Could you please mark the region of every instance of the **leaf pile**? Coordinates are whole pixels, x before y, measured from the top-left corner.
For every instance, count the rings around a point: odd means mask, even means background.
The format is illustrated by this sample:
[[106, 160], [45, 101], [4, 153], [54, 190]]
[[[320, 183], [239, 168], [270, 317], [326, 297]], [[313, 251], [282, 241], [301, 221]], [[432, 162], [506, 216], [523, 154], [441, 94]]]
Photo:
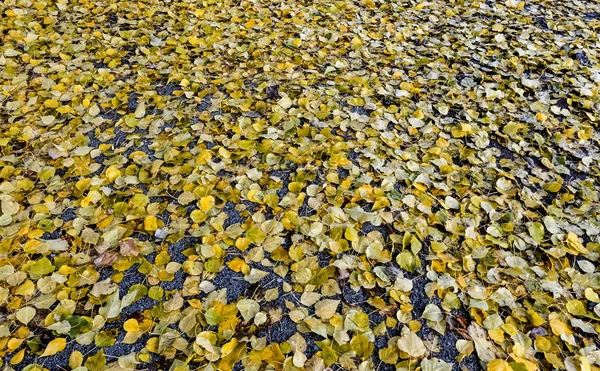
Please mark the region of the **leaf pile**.
[[141, 369], [200, 370], [457, 370], [600, 370], [600, 205], [599, 56], [600, 4], [590, 1], [419, 1], [173, 0], [169, 1], [5, 0], [0, 6], [0, 121], [0, 355], [7, 370], [73, 369], [83, 371]]

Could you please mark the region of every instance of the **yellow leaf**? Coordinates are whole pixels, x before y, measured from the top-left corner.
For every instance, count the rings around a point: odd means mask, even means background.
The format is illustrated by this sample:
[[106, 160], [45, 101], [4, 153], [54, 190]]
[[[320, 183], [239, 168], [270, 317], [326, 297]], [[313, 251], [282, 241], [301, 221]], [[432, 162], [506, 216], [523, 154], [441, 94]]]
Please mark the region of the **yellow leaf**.
[[65, 338], [57, 338], [50, 341], [42, 355], [39, 357], [44, 357], [53, 355], [64, 350], [66, 346], [67, 343]]
[[536, 120], [541, 122], [545, 122], [547, 119], [548, 118], [547, 115], [541, 112], [540, 112], [536, 114]]
[[243, 259], [239, 258], [236, 258], [231, 261], [227, 263], [227, 265], [232, 271], [237, 272], [241, 272], [247, 265], [245, 261]]
[[359, 236], [357, 230], [351, 226], [349, 226], [348, 228], [347, 226], [345, 233], [344, 232], [344, 237], [349, 241], [358, 241]]
[[194, 223], [200, 223], [206, 219], [206, 214], [205, 214], [200, 210], [196, 210], [198, 209], [194, 210], [193, 210], [190, 215], [191, 218]]
[[358, 45], [362, 45], [362, 40], [356, 36], [351, 40], [352, 45], [356, 46]]
[[572, 332], [566, 324], [558, 319], [558, 318], [551, 316], [550, 320], [549, 320], [551, 328], [554, 334], [558, 336], [564, 334], [571, 334]]
[[582, 316], [586, 314], [586, 310], [585, 306], [583, 302], [578, 300], [569, 300], [566, 304], [566, 308], [568, 312], [574, 315]]
[[79, 351], [74, 351], [69, 357], [69, 367], [72, 369], [76, 368], [82, 365], [83, 363], [84, 358], [83, 354]]
[[535, 340], [535, 344], [536, 348], [540, 351], [547, 352], [551, 350], [552, 344], [549, 340], [544, 337], [538, 336], [537, 336]]
[[567, 246], [572, 249], [576, 251], [578, 253], [585, 253], [588, 251], [587, 250], [579, 240], [579, 239], [576, 234], [572, 232], [568, 232], [566, 242], [567, 240]]
[[19, 348], [21, 345], [23, 341], [23, 339], [12, 338], [8, 341], [7, 345], [7, 349], [10, 351], [13, 351]]
[[488, 330], [488, 334], [492, 340], [499, 344], [504, 341], [504, 331], [500, 328], [492, 330]]
[[290, 43], [290, 45], [296, 48], [300, 47], [302, 43], [302, 40], [298, 38], [294, 38]]
[[203, 212], [207, 212], [208, 211], [213, 207], [215, 200], [213, 196], [206, 196], [201, 198], [200, 203], [201, 209]]
[[135, 332], [140, 331], [139, 325], [138, 321], [132, 318], [133, 319], [128, 319], [128, 320], [124, 322], [123, 327], [125, 331], [130, 332]]
[[244, 251], [248, 248], [250, 244], [250, 240], [249, 239], [244, 237], [241, 237], [236, 240], [235, 245], [239, 250]]
[[597, 303], [600, 302], [600, 296], [591, 288], [589, 287], [585, 289], [585, 296], [587, 300]]
[[529, 309], [528, 314], [530, 317], [531, 323], [535, 326], [539, 326], [543, 325], [546, 321], [537, 313], [532, 310], [530, 310]]
[[107, 178], [111, 183], [121, 175], [121, 174], [120, 170], [116, 168], [111, 166], [112, 167], [107, 168], [106, 173]]
[[10, 363], [11, 365], [15, 365], [20, 363], [23, 360], [25, 352], [25, 349], [22, 349], [22, 350], [18, 352], [11, 358]]
[[44, 102], [44, 106], [48, 108], [56, 108], [59, 106], [59, 102], [55, 99], [49, 99], [45, 101]]
[[260, 200], [255, 197], [260, 191], [255, 189], [250, 189], [247, 194], [247, 198], [251, 201], [256, 203], [260, 203]]
[[512, 371], [512, 369], [509, 364], [509, 363], [504, 360], [499, 359], [495, 359], [488, 363], [487, 370], [490, 371]]
[[591, 371], [591, 367], [589, 362], [588, 359], [582, 356], [579, 356], [580, 365], [581, 367], [581, 371]]
[[319, 316], [320, 318], [325, 319], [329, 319], [335, 315], [337, 308], [340, 304], [340, 300], [324, 299], [315, 304], [315, 314]]
[[64, 105], [56, 109], [59, 113], [65, 114], [71, 112], [72, 110], [72, 108], [70, 106]]
[[[527, 370], [528, 371], [535, 371], [539, 370], [539, 366], [535, 363], [526, 359], [518, 357], [513, 354], [511, 354], [512, 358], [518, 363], [520, 363], [524, 365]], [[510, 371], [512, 371], [512, 368], [509, 368]]]
[[266, 237], [264, 233], [260, 228], [256, 227], [251, 227], [253, 228], [248, 229], [247, 234], [246, 233], [248, 239], [253, 243], [257, 244], [261, 243], [265, 240], [265, 236]]
[[158, 228], [158, 220], [155, 216], [151, 215], [150, 215], [146, 217], [144, 221], [144, 229], [147, 231], [156, 231]]

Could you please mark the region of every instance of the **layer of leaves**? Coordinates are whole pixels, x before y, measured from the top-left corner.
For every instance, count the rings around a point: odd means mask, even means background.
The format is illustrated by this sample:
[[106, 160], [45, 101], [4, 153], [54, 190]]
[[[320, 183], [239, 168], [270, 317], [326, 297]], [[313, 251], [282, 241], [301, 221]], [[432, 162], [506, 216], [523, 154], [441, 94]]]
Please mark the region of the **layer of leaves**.
[[598, 37], [600, 7], [596, 2], [500, 1], [193, 1], [6, 0], [0, 6], [0, 78], [3, 86], [0, 101], [0, 354], [9, 368], [101, 370], [138, 368], [232, 370], [237, 363], [247, 370], [400, 369], [451, 370], [453, 364], [475, 359], [488, 370], [593, 369], [600, 368], [599, 184], [600, 164]]

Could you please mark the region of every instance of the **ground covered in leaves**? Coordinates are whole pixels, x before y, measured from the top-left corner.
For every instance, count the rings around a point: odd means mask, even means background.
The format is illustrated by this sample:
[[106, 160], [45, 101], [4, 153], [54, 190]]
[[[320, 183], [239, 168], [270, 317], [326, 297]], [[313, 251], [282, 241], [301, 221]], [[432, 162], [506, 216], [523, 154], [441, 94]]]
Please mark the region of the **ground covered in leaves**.
[[187, 0], [157, 1], [5, 0], [0, 5], [0, 239], [0, 354], [5, 370], [330, 370], [551, 370], [587, 371], [600, 369], [600, 208], [599, 55], [600, 5], [594, 1], [360, 0], [349, 1]]

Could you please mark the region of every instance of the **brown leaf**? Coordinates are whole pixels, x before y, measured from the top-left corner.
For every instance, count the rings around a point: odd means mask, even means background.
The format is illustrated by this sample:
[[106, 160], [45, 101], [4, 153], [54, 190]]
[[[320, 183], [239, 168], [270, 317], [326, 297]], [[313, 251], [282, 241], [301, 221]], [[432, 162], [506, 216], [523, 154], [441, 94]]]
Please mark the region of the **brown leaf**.
[[120, 251], [121, 255], [126, 256], [138, 256], [140, 252], [140, 245], [139, 247], [135, 240], [131, 239], [126, 239], [121, 241], [120, 241], [119, 245], [120, 247]]
[[114, 264], [117, 260], [117, 254], [111, 251], [106, 251], [98, 256], [94, 261], [94, 264], [98, 267], [110, 266]]

